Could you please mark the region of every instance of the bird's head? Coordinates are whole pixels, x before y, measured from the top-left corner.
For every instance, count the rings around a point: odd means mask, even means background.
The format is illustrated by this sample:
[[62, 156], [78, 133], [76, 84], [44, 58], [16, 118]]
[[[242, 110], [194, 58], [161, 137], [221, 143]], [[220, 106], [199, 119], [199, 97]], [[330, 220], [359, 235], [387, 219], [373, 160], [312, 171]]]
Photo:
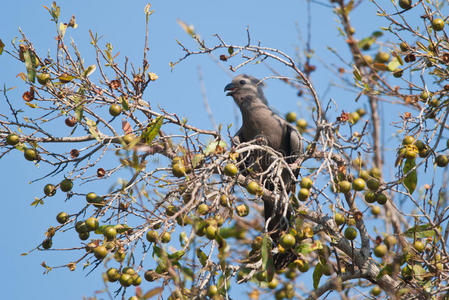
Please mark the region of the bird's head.
[[252, 76], [244, 74], [242, 74], [235, 77], [232, 82], [225, 86], [224, 91], [228, 91], [226, 95], [229, 96], [233, 96], [235, 100], [237, 97], [242, 96], [248, 95], [255, 96], [260, 99], [267, 105], [267, 102], [264, 95], [262, 90], [264, 83], [258, 79]]

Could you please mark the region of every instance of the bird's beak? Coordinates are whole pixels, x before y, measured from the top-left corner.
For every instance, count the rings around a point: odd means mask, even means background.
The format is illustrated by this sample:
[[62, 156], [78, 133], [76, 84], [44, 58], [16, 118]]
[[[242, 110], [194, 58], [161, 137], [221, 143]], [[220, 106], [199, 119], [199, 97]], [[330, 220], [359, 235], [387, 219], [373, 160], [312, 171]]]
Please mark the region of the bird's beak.
[[233, 83], [229, 83], [229, 84], [225, 86], [224, 91], [226, 91], [224, 92], [229, 91], [226, 95], [227, 96], [231, 96], [236, 88], [234, 84]]

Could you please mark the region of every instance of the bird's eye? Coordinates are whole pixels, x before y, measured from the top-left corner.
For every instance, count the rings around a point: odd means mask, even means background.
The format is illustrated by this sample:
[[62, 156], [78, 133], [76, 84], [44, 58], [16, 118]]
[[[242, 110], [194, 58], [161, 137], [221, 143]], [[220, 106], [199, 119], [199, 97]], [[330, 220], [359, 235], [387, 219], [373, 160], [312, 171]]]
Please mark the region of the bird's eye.
[[243, 80], [241, 80], [240, 83], [242, 85], [246, 84], [247, 83]]

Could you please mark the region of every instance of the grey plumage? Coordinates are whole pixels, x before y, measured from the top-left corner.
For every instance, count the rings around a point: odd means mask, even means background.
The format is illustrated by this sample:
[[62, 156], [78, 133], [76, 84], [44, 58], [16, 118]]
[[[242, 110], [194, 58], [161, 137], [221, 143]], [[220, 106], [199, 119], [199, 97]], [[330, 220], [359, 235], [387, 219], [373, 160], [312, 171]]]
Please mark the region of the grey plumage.
[[[257, 139], [263, 141], [269, 146], [282, 154], [288, 163], [293, 163], [302, 151], [301, 137], [297, 129], [273, 112], [269, 107], [262, 90], [262, 85], [259, 80], [246, 74], [242, 74], [235, 77], [230, 84], [225, 87], [228, 96], [232, 96], [235, 102], [238, 106], [242, 115], [242, 125], [234, 137], [234, 143], [248, 142]], [[280, 231], [286, 230], [288, 226], [283, 221], [284, 219], [282, 213], [284, 210], [281, 204], [287, 202], [282, 200], [277, 203], [264, 201], [264, 209], [265, 221], [270, 220], [267, 228], [276, 244], [278, 241]], [[265, 153], [255, 152], [250, 157], [251, 162], [244, 161], [247, 168], [249, 166], [259, 172], [267, 169], [273, 161], [272, 157]], [[294, 179], [287, 170], [282, 171], [282, 179], [288, 190], [293, 189]], [[265, 188], [274, 191], [280, 189], [272, 182], [266, 182]], [[287, 213], [287, 219], [290, 215], [290, 209]], [[268, 176], [264, 176], [261, 180], [265, 180]], [[298, 171], [293, 174], [297, 177]]]

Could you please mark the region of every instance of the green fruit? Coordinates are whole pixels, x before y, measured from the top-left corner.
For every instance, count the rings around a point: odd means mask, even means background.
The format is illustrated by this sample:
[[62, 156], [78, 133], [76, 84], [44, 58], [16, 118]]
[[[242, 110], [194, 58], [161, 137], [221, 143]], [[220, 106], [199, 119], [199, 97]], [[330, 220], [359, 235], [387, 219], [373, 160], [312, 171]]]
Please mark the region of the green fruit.
[[142, 280], [142, 279], [139, 275], [135, 274], [137, 275], [132, 276], [132, 285], [135, 286], [139, 286], [141, 284]]
[[258, 281], [265, 282], [267, 278], [267, 272], [265, 271], [259, 271], [261, 272], [257, 272], [255, 276]]
[[433, 99], [429, 101], [429, 105], [432, 107], [438, 107], [440, 104], [439, 100], [436, 98], [431, 98]]
[[357, 230], [353, 227], [347, 227], [344, 233], [345, 238], [349, 239], [347, 240], [352, 240], [356, 239], [357, 235]]
[[338, 225], [336, 226], [340, 226], [344, 224], [346, 220], [344, 215], [340, 213], [335, 213], [334, 217], [335, 223]]
[[359, 177], [365, 180], [365, 181], [369, 180], [371, 176], [370, 176], [368, 171], [364, 170], [360, 170], [359, 175]]
[[288, 112], [285, 117], [285, 118], [287, 121], [288, 122], [292, 123], [296, 121], [297, 115], [296, 117], [296, 113], [292, 112]]
[[38, 82], [42, 85], [46, 85], [50, 79], [50, 74], [46, 73], [40, 73], [36, 75]]
[[120, 278], [119, 279], [120, 284], [124, 287], [129, 287], [133, 282], [133, 277], [131, 275], [124, 273], [126, 274], [121, 274]]
[[93, 253], [94, 251], [94, 256], [98, 259], [103, 259], [107, 256], [108, 252], [105, 246], [98, 246], [94, 248]]
[[174, 176], [179, 178], [185, 176], [186, 172], [186, 169], [183, 163], [177, 163], [172, 166], [172, 172]]
[[145, 281], [146, 280], [151, 282], [157, 279], [158, 277], [154, 274], [157, 274], [152, 270], [147, 270], [144, 274]]
[[264, 239], [260, 236], [259, 236], [255, 237], [255, 238], [251, 244], [252, 251], [253, 250], [257, 250], [261, 249], [263, 240]]
[[73, 182], [69, 179], [65, 179], [60, 182], [60, 187], [61, 191], [66, 192], [68, 192], [72, 190], [73, 186]]
[[44, 187], [44, 193], [45, 195], [50, 197], [55, 195], [56, 191], [56, 186], [52, 184], [46, 184]]
[[296, 241], [295, 237], [291, 234], [287, 233], [285, 233], [281, 236], [280, 241], [280, 243], [283, 248], [288, 249], [289, 249], [295, 246]]
[[403, 267], [401, 271], [401, 275], [405, 278], [404, 279], [408, 280], [412, 279], [413, 271], [412, 267], [409, 265], [407, 265]]
[[166, 243], [170, 242], [171, 238], [171, 234], [168, 232], [164, 232], [166, 233], [163, 233], [161, 237], [161, 241], [162, 243]]
[[137, 137], [133, 134], [126, 134], [123, 138], [123, 142], [127, 145], [131, 144], [136, 138]]
[[359, 191], [360, 191], [364, 190], [366, 185], [364, 180], [362, 178], [358, 178], [354, 180], [352, 185], [354, 190]]
[[349, 120], [351, 124], [356, 124], [360, 118], [360, 115], [356, 112], [352, 112], [351, 114], [350, 112]]
[[270, 281], [267, 285], [268, 288], [273, 290], [274, 288], [275, 290], [278, 285], [278, 280], [275, 278], [273, 278], [272, 281]]
[[79, 233], [79, 236], [80, 240], [84, 240], [83, 241], [88, 239], [90, 235], [89, 232], [81, 232], [83, 233]]
[[449, 161], [448, 157], [445, 155], [438, 155], [435, 160], [436, 163], [438, 167], [446, 167], [448, 165]]
[[382, 176], [381, 170], [379, 168], [375, 167], [373, 167], [370, 171], [370, 176], [374, 177], [375, 178], [380, 179]]
[[329, 276], [332, 275], [333, 271], [333, 270], [332, 266], [328, 263], [324, 264], [322, 264], [322, 272], [325, 276]]
[[409, 46], [406, 42], [401, 42], [400, 45], [401, 52], [402, 51], [404, 52], [409, 50]]
[[387, 254], [388, 250], [386, 245], [384, 244], [378, 244], [374, 249], [374, 254], [375, 256], [380, 258], [385, 256]]
[[368, 64], [372, 64], [373, 62], [373, 58], [369, 55], [363, 55], [363, 57], [364, 61]]
[[109, 242], [115, 239], [117, 234], [117, 233], [116, 229], [112, 226], [108, 226], [103, 230], [103, 234]]
[[85, 221], [87, 229], [90, 231], [94, 231], [95, 230], [99, 227], [99, 223], [97, 219], [94, 217], [90, 217]]
[[167, 216], [171, 216], [175, 215], [175, 214], [178, 210], [176, 206], [172, 205], [168, 205], [166, 209], [166, 214]]
[[88, 232], [88, 230], [85, 222], [83, 221], [78, 221], [77, 223], [76, 221], [75, 228], [76, 232], [80, 233], [87, 232]]
[[197, 211], [199, 215], [206, 215], [209, 211], [209, 206], [207, 204], [203, 203], [198, 206]]
[[217, 233], [218, 229], [216, 226], [207, 226], [206, 231], [206, 237], [210, 240], [214, 239]]
[[367, 191], [366, 193], [365, 191], [364, 198], [367, 203], [374, 203], [376, 201], [375, 196], [376, 198], [376, 194], [375, 193], [371, 191]]
[[365, 109], [363, 108], [359, 108], [355, 111], [360, 115], [358, 116], [363, 117], [366, 113]]
[[98, 197], [96, 194], [97, 193], [91, 192], [87, 194], [86, 197], [86, 201], [89, 203], [95, 203]]
[[261, 189], [258, 183], [254, 181], [250, 181], [247, 186], [247, 190], [249, 193], [254, 195], [260, 193], [261, 191]]
[[248, 205], [244, 204], [243, 204], [236, 206], [236, 209], [235, 209], [238, 216], [242, 217], [246, 217], [249, 213], [249, 209]]
[[116, 282], [120, 277], [121, 276], [119, 272], [116, 268], [109, 268], [106, 273], [107, 277], [109, 282]]
[[381, 211], [380, 207], [378, 206], [372, 206], [371, 209], [371, 213], [375, 216], [379, 215]]
[[383, 205], [387, 202], [387, 198], [385, 194], [381, 193], [376, 193], [375, 198], [376, 202], [379, 204]]
[[212, 297], [218, 294], [218, 289], [216, 285], [210, 285], [208, 289], [208, 293], [207, 293], [209, 297]]
[[224, 169], [224, 174], [228, 176], [235, 176], [237, 174], [238, 170], [235, 164], [231, 163], [227, 163]]
[[6, 139], [6, 143], [9, 145], [13, 146], [19, 143], [20, 140], [18, 135], [14, 134], [9, 134]]
[[374, 297], [375, 295], [375, 297], [380, 295], [381, 291], [381, 288], [380, 287], [376, 285], [376, 286], [373, 287], [370, 292]]
[[297, 273], [296, 273], [295, 269], [291, 269], [289, 268], [285, 274], [285, 277], [288, 279], [293, 280], [297, 277]]
[[296, 121], [296, 125], [298, 128], [303, 130], [306, 129], [307, 125], [307, 121], [304, 119], [299, 119]]
[[57, 222], [61, 224], [62, 224], [66, 223], [69, 217], [67, 213], [65, 212], [60, 212], [56, 217]]
[[118, 249], [120, 250], [115, 251], [114, 255], [114, 259], [118, 262], [123, 262], [126, 256], [126, 253], [122, 250]]
[[420, 95], [420, 99], [422, 100], [426, 100], [430, 97], [431, 93], [430, 94], [427, 90], [423, 90]]
[[124, 267], [122, 270], [122, 274], [135, 275], [136, 273], [136, 272], [132, 267], [128, 266], [129, 267]]
[[432, 21], [432, 28], [436, 31], [440, 31], [444, 29], [445, 21], [444, 23], [443, 19], [439, 18], [434, 18]]
[[151, 230], [146, 233], [146, 239], [150, 242], [156, 242], [158, 238], [158, 232], [154, 230]]
[[36, 150], [32, 149], [29, 149], [29, 148], [24, 151], [24, 156], [26, 160], [30, 161], [34, 161], [38, 159], [38, 155]]
[[42, 242], [42, 247], [47, 250], [48, 248], [49, 250], [52, 246], [52, 239], [50, 238], [46, 239]]
[[415, 139], [415, 138], [411, 136], [408, 136], [404, 137], [404, 138], [402, 142], [403, 145], [410, 145], [414, 143]]
[[115, 117], [121, 114], [122, 110], [121, 106], [117, 104], [112, 104], [109, 108], [109, 112], [111, 116]]
[[416, 140], [414, 144], [419, 151], [424, 149], [426, 148], [426, 144], [421, 140]]
[[301, 201], [306, 201], [309, 196], [310, 192], [309, 189], [305, 188], [301, 188], [298, 193], [298, 199]]
[[406, 150], [405, 154], [405, 158], [408, 159], [415, 159], [417, 155], [417, 152], [414, 150]]
[[367, 181], [367, 187], [372, 191], [376, 191], [378, 190], [380, 186], [380, 182], [377, 179], [371, 178]]
[[295, 264], [297, 265], [299, 271], [303, 273], [307, 272], [309, 270], [310, 266], [308, 262], [303, 260], [295, 260]]
[[377, 53], [375, 59], [378, 63], [385, 63], [389, 61], [390, 57], [390, 55], [386, 52], [381, 51]]
[[393, 71], [393, 76], [396, 78], [401, 78], [403, 75], [403, 70], [401, 69], [395, 69], [397, 70]]
[[384, 239], [384, 241], [385, 245], [389, 248], [387, 249], [392, 249], [397, 242], [397, 240], [394, 236], [390, 235], [388, 236]]
[[349, 181], [343, 180], [345, 181], [340, 181], [338, 184], [338, 190], [342, 193], [348, 193], [351, 189], [351, 183]]
[[416, 240], [414, 243], [414, 247], [417, 251], [418, 252], [420, 253], [424, 251], [425, 247], [425, 244], [421, 241], [420, 240]]
[[399, 6], [403, 9], [410, 9], [412, 5], [412, 0], [399, 0]]
[[301, 179], [300, 186], [301, 188], [310, 189], [312, 187], [313, 183], [313, 181], [308, 177], [304, 177]]

